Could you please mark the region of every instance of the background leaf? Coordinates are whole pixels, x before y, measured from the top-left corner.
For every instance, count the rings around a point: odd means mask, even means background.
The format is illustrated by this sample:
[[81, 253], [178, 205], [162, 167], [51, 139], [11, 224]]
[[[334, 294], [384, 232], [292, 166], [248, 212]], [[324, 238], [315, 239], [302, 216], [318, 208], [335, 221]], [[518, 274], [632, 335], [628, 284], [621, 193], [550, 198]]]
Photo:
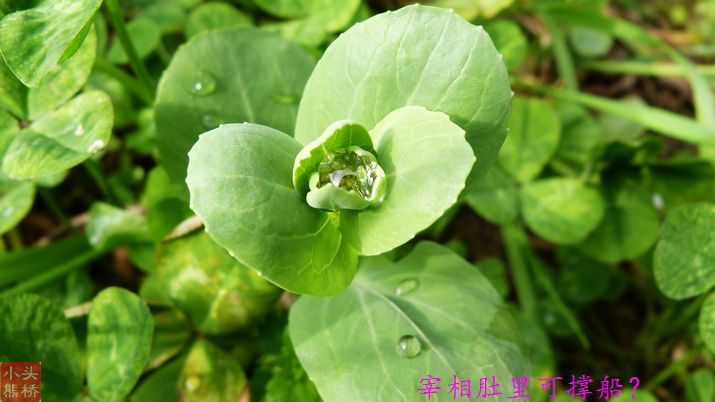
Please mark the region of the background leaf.
[[289, 134], [293, 133], [298, 103], [306, 81], [314, 65], [312, 59], [296, 45], [285, 41], [275, 34], [267, 33], [248, 28], [212, 32], [194, 38], [176, 52], [159, 85], [156, 103], [157, 146], [161, 156], [161, 164], [182, 193], [186, 194], [185, 180], [188, 161], [188, 152], [200, 134], [217, 127], [223, 123], [235, 123], [248, 122], [266, 125]]
[[663, 228], [663, 235], [656, 248], [654, 255], [654, 273], [656, 281], [660, 289], [666, 296], [676, 299], [682, 299], [699, 295], [707, 291], [715, 285], [715, 205], [701, 203], [685, 205], [674, 209], [667, 215]]
[[558, 244], [575, 244], [581, 242], [600, 222], [604, 214], [605, 206], [600, 194], [597, 190], [588, 187], [576, 179], [559, 177], [538, 180], [526, 184], [520, 191], [520, 206], [525, 222], [535, 233], [545, 239]]
[[466, 194], [466, 201], [474, 210], [490, 222], [498, 224], [504, 224], [513, 222], [518, 216], [518, 190], [514, 182], [498, 167], [492, 167], [482, 180], [478, 181]]
[[99, 91], [85, 92], [57, 110], [45, 115], [20, 132], [8, 149], [3, 160], [3, 172], [13, 179], [28, 179], [58, 173], [81, 163], [106, 146], [111, 134], [113, 115], [111, 102], [107, 95]]
[[19, 362], [42, 361], [42, 391], [45, 399], [68, 400], [81, 389], [83, 378], [81, 363], [82, 356], [70, 322], [64, 317], [64, 313], [56, 303], [34, 294], [22, 294], [0, 298], [0, 360]]
[[557, 114], [550, 104], [540, 99], [534, 98], [516, 98], [513, 103], [513, 108], [511, 118], [509, 122], [509, 133], [499, 155], [499, 165], [513, 178], [522, 184], [536, 178], [554, 154], [559, 144], [560, 132], [560, 124]]
[[[447, 249], [433, 243], [420, 243], [411, 254], [395, 265], [382, 257], [362, 259], [358, 276], [348, 290], [331, 299], [303, 297], [290, 310], [289, 330], [298, 357], [325, 401], [365, 400], [413, 401], [419, 398], [419, 379], [428, 375], [442, 378], [444, 387], [454, 374], [463, 379], [493, 376], [504, 378], [529, 374], [528, 366], [521, 352], [516, 324], [496, 291], [479, 271]], [[398, 344], [404, 335], [415, 337], [416, 343], [405, 358], [398, 351]], [[446, 391], [431, 400], [447, 401]], [[506, 401], [506, 396], [496, 396], [493, 400]], [[357, 358], [361, 364], [353, 364]]]
[[153, 323], [148, 307], [140, 298], [125, 289], [111, 287], [103, 290], [94, 298], [88, 320], [87, 353], [87, 380], [90, 393], [94, 399], [110, 402], [124, 400], [135, 385], [148, 361], [152, 339]]
[[33, 87], [39, 84], [43, 78], [59, 64], [73, 55], [78, 49], [90, 29], [92, 18], [101, 4], [101, 0], [56, 0], [39, 2], [35, 7], [8, 14], [0, 22], [0, 50], [11, 71], [27, 86]]
[[209, 2], [200, 5], [193, 10], [189, 16], [186, 26], [186, 35], [190, 38], [195, 36], [200, 33], [221, 29], [235, 28], [253, 25], [250, 17], [234, 7], [225, 3], [217, 2]]
[[191, 402], [212, 402], [237, 401], [239, 396], [246, 385], [246, 378], [242, 368], [236, 360], [205, 340], [199, 339], [193, 345], [188, 355], [179, 381], [182, 399]]

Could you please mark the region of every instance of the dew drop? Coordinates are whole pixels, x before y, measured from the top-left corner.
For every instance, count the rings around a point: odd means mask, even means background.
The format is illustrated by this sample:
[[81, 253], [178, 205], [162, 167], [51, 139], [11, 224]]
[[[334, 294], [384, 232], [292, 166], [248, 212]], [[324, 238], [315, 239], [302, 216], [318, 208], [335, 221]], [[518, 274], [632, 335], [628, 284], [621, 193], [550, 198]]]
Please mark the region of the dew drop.
[[224, 121], [217, 116], [213, 114], [207, 114], [202, 117], [202, 122], [206, 129], [213, 129], [218, 127], [224, 123]]
[[79, 124], [76, 128], [74, 132], [74, 135], [77, 136], [81, 136], [85, 134], [85, 130], [83, 125], [81, 124]]
[[407, 358], [413, 358], [420, 354], [422, 347], [420, 341], [415, 337], [411, 335], [405, 335], [400, 338], [397, 343], [396, 348], [397, 353], [401, 356]]
[[339, 148], [330, 152], [321, 160], [318, 171], [319, 175], [319, 187], [328, 184], [350, 191], [354, 191], [366, 200], [374, 199], [379, 186], [385, 176], [384, 172], [373, 155], [357, 147], [349, 147], [347, 148]]
[[212, 74], [205, 70], [200, 70], [198, 74], [197, 78], [190, 88], [190, 92], [195, 95], [202, 96], [210, 95], [215, 91], [216, 87], [216, 81]]
[[663, 195], [659, 193], [654, 193], [652, 196], [652, 203], [655, 208], [660, 211], [662, 211], [665, 205], [665, 201]]
[[408, 294], [412, 292], [419, 287], [419, 281], [414, 278], [411, 278], [400, 281], [395, 290], [395, 295], [400, 296]]
[[6, 207], [3, 211], [2, 213], [4, 217], [9, 217], [14, 212], [14, 208], [10, 207]]
[[105, 143], [102, 139], [98, 139], [93, 142], [87, 147], [87, 152], [92, 153], [94, 153], [100, 150], [105, 147]]
[[188, 392], [192, 393], [197, 391], [201, 386], [201, 378], [195, 375], [192, 375], [187, 377], [184, 382], [184, 387]]

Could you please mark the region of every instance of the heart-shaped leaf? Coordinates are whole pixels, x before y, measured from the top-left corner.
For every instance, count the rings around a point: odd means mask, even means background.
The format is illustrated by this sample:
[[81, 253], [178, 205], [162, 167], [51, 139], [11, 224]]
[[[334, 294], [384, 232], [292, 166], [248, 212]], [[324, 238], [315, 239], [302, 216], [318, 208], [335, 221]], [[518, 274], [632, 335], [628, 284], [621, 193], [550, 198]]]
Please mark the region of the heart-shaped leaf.
[[45, 398], [55, 400], [69, 400], [81, 389], [83, 377], [81, 364], [82, 356], [72, 326], [57, 303], [34, 294], [22, 294], [0, 298], [0, 357], [0, 361], [21, 362], [42, 361], [42, 393]]
[[681, 299], [692, 297], [704, 293], [715, 285], [715, 205], [703, 203], [685, 205], [675, 208], [667, 215], [663, 228], [663, 234], [656, 248], [654, 255], [654, 273], [657, 284], [663, 293], [670, 298]]
[[94, 298], [88, 320], [87, 353], [87, 380], [90, 393], [94, 399], [108, 402], [123, 401], [126, 396], [134, 387], [149, 359], [153, 330], [152, 316], [146, 304], [136, 295], [124, 289], [114, 287], [103, 290]]
[[321, 295], [335, 294], [347, 287], [355, 274], [357, 254], [343, 238], [335, 215], [310, 207], [294, 189], [292, 183], [293, 162], [302, 147], [292, 137], [268, 127], [252, 124], [227, 124], [202, 135], [190, 152], [187, 182], [191, 195], [191, 207], [199, 215], [211, 237], [245, 265], [255, 269], [270, 281], [291, 292]]
[[511, 91], [505, 66], [485, 31], [469, 23], [449, 10], [413, 5], [394, 12], [381, 14], [355, 25], [331, 44], [317, 65], [305, 89], [296, 125], [296, 138], [305, 145], [316, 138], [333, 122], [348, 118], [368, 128], [373, 127], [390, 113], [404, 106], [413, 105], [444, 113], [465, 130], [467, 139], [477, 158], [475, 177], [483, 175], [496, 158], [500, 146], [504, 139], [510, 108]]
[[84, 161], [105, 147], [111, 134], [113, 115], [111, 102], [107, 95], [98, 91], [91, 91], [80, 95], [59, 109], [47, 114], [20, 132], [8, 149], [3, 160], [3, 172], [13, 179], [26, 179], [49, 175], [66, 170]]
[[[301, 297], [290, 311], [289, 330], [298, 358], [326, 402], [351, 400], [372, 401], [414, 401], [424, 397], [417, 389], [421, 387], [420, 379], [429, 375], [442, 379], [441, 387], [446, 391], [454, 377], [478, 383], [480, 377], [503, 379], [529, 375], [528, 363], [522, 354], [518, 327], [506, 306], [488, 280], [474, 267], [445, 248], [433, 243], [420, 243], [411, 254], [396, 264], [382, 257], [362, 258], [359, 273], [350, 288], [338, 296], [331, 298]], [[506, 395], [494, 397], [496, 401], [507, 401]], [[435, 400], [447, 400], [440, 395]], [[358, 359], [361, 364], [350, 364]]]
[[516, 98], [513, 103], [513, 109], [509, 126], [509, 134], [499, 155], [499, 164], [511, 177], [521, 183], [527, 182], [536, 178], [557, 150], [560, 136], [560, 124], [558, 116], [552, 106], [541, 99], [533, 98]]
[[156, 104], [157, 146], [161, 156], [161, 163], [177, 187], [186, 195], [185, 179], [188, 162], [188, 152], [200, 134], [217, 127], [223, 123], [235, 123], [248, 122], [262, 124], [292, 134], [297, 111], [297, 104], [315, 62], [297, 45], [287, 42], [276, 34], [263, 32], [250, 28], [242, 28], [208, 33], [194, 38], [176, 52], [159, 85]]
[[580, 181], [576, 179], [559, 177], [555, 178], [543, 179], [528, 183], [520, 190], [520, 206], [525, 222], [536, 233], [545, 239], [558, 244], [575, 244], [581, 242], [599, 223], [604, 215], [605, 205], [599, 192], [586, 186]]
[[0, 22], [0, 50], [11, 71], [28, 87], [37, 86], [45, 76], [55, 69], [57, 65], [68, 59], [76, 53], [91, 28], [92, 18], [101, 4], [101, 0], [56, 0], [39, 2], [35, 7], [14, 12], [5, 16]]

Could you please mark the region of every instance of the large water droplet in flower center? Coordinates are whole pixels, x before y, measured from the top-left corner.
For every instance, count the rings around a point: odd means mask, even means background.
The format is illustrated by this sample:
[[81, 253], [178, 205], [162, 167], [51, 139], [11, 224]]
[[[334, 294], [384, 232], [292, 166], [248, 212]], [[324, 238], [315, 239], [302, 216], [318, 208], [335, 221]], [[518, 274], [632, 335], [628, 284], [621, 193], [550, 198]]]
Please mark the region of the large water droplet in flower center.
[[336, 187], [355, 192], [365, 199], [372, 199], [375, 185], [384, 179], [384, 172], [377, 162], [376, 158], [372, 154], [357, 147], [350, 147], [337, 149], [329, 153], [321, 160], [318, 171], [319, 175], [318, 187], [329, 183]]

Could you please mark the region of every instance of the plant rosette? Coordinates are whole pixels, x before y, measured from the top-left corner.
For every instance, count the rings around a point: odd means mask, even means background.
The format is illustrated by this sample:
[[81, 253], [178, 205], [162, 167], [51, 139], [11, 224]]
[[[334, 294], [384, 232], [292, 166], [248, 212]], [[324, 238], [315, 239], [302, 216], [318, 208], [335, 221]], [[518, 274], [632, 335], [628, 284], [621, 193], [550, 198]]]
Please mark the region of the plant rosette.
[[[483, 174], [496, 157], [505, 135], [512, 97], [504, 64], [485, 31], [447, 10], [412, 5], [392, 13], [383, 13], [351, 28], [329, 47], [308, 81], [298, 113], [295, 137], [257, 123], [225, 124], [201, 135], [190, 151], [187, 178], [191, 207], [204, 222], [207, 233], [243, 264], [256, 270], [266, 279], [291, 292], [312, 295], [335, 295], [349, 286], [357, 270], [358, 256], [379, 255], [402, 245], [435, 222], [455, 203], [469, 181]], [[378, 41], [371, 56], [365, 57], [355, 43]], [[410, 60], [401, 60], [406, 49], [420, 44]], [[455, 39], [443, 34], [452, 29]], [[395, 97], [385, 97], [395, 87]], [[371, 89], [376, 96], [366, 96]]]

